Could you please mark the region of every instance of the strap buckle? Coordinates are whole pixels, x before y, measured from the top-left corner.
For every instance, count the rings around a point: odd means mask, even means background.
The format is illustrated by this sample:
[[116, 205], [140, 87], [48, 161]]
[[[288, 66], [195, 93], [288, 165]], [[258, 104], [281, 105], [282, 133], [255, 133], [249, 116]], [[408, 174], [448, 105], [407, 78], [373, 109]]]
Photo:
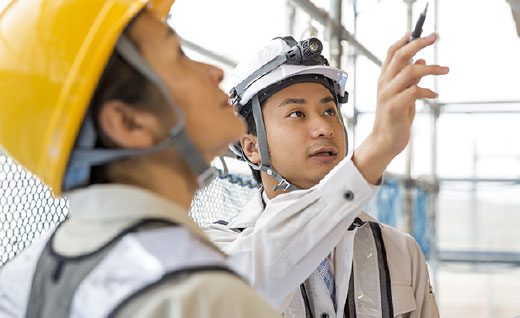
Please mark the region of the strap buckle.
[[241, 99], [239, 94], [238, 93], [235, 86], [229, 92], [229, 98], [232, 104], [237, 104], [239, 103]]
[[291, 186], [291, 184], [284, 179], [282, 177], [282, 179], [275, 187], [274, 185], [273, 191], [281, 190], [285, 191], [289, 189]]
[[216, 170], [214, 167], [210, 166], [210, 167], [203, 172], [203, 173], [198, 176], [197, 177], [197, 181], [200, 188], [203, 188], [207, 186], [213, 181], [217, 174]]

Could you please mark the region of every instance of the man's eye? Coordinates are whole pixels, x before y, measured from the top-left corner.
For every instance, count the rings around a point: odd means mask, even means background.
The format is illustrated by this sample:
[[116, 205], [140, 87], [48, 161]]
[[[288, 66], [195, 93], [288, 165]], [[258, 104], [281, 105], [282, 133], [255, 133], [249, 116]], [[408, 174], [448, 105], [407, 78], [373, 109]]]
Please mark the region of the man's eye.
[[334, 116], [336, 113], [335, 109], [331, 108], [327, 109], [324, 113], [325, 115], [330, 116]]
[[293, 118], [304, 117], [304, 113], [300, 111], [295, 111], [291, 113], [290, 113], [288, 117]]

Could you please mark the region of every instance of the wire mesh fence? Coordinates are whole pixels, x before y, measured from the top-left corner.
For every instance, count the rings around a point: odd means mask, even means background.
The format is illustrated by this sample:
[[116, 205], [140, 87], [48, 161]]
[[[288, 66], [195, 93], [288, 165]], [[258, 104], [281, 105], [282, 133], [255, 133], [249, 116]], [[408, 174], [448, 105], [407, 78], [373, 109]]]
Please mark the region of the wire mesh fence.
[[35, 177], [20, 166], [7, 156], [0, 154], [0, 263], [2, 265], [12, 258], [26, 247], [43, 233], [63, 220], [68, 213], [68, 209], [66, 199], [57, 199], [53, 198], [50, 190]]
[[200, 225], [205, 224], [212, 223], [219, 220], [229, 220], [240, 212], [243, 206], [247, 203], [259, 186], [250, 175], [225, 174], [222, 170], [217, 170], [219, 175], [206, 187], [198, 191], [190, 207], [190, 214], [195, 221]]
[[[29, 245], [42, 234], [65, 219], [69, 211], [67, 202], [65, 198], [57, 199], [53, 198], [49, 189], [34, 176], [21, 167], [8, 157], [0, 154], [0, 265], [4, 264]], [[220, 220], [228, 220], [237, 215], [259, 187], [250, 175], [227, 174], [218, 169], [218, 175], [209, 186], [198, 191], [191, 205], [190, 214], [195, 221], [200, 225], [214, 222]], [[367, 205], [366, 211], [375, 216], [381, 221], [399, 228], [402, 216], [403, 187], [399, 181], [387, 179], [375, 198]], [[427, 216], [429, 193], [424, 189], [417, 188], [413, 191], [415, 204], [414, 232], [424, 252], [428, 255], [431, 238]]]

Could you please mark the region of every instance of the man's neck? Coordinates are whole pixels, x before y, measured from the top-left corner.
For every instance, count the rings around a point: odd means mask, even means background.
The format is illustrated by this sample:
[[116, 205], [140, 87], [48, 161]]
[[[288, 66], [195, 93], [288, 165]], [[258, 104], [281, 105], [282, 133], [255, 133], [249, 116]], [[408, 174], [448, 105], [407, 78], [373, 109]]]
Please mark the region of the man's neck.
[[151, 191], [177, 204], [187, 210], [189, 209], [195, 193], [198, 188], [198, 184], [195, 176], [183, 162], [175, 165], [154, 165], [151, 163], [147, 165], [137, 165], [132, 168], [122, 165], [114, 170], [117, 175], [115, 179], [119, 183], [134, 185]]
[[273, 191], [273, 188], [279, 183], [273, 177], [268, 175], [264, 172], [261, 172], [262, 185], [266, 194], [269, 199], [272, 199], [281, 194], [288, 193], [291, 191], [289, 190], [285, 190], [287, 191], [281, 190]]
[[196, 178], [191, 175], [187, 176], [183, 172], [179, 173], [172, 173], [168, 174], [168, 181], [163, 178], [157, 178], [157, 181], [152, 183], [150, 190], [178, 204], [186, 210], [189, 209], [198, 186]]
[[[271, 177], [266, 175], [266, 177], [265, 178], [262, 174], [262, 183], [266, 196], [270, 199], [272, 199], [281, 194], [291, 192], [289, 191], [285, 191], [281, 190], [273, 191], [274, 186], [278, 184], [275, 179]], [[268, 180], [268, 179], [272, 179], [273, 180]]]

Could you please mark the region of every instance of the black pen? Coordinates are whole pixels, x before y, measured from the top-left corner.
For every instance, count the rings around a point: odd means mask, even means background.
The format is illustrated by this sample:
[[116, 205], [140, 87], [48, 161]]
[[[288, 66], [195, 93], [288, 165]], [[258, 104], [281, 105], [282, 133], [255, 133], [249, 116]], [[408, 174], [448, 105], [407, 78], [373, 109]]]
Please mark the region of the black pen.
[[417, 22], [413, 31], [410, 36], [409, 41], [410, 42], [420, 37], [420, 36], [422, 32], [422, 28], [425, 21], [427, 11], [429, 3], [427, 3], [425, 8], [423, 12], [421, 13], [419, 18]]

